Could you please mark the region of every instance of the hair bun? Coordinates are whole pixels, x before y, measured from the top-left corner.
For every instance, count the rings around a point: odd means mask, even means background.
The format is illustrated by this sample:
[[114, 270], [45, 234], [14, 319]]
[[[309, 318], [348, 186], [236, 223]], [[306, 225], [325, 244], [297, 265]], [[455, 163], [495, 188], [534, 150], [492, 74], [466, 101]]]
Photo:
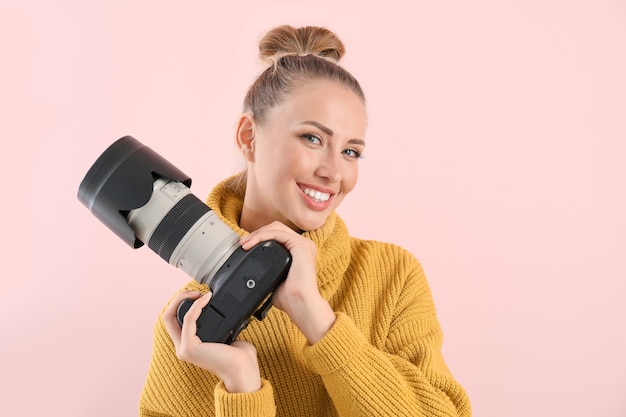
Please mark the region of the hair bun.
[[267, 61], [273, 61], [283, 56], [294, 55], [309, 55], [311, 54], [336, 61], [338, 61], [345, 55], [345, 49], [344, 45], [338, 37], [331, 31], [325, 28], [313, 26], [308, 26], [297, 28], [287, 25], [283, 25], [271, 29], [261, 40], [259, 44], [259, 55], [262, 60]]

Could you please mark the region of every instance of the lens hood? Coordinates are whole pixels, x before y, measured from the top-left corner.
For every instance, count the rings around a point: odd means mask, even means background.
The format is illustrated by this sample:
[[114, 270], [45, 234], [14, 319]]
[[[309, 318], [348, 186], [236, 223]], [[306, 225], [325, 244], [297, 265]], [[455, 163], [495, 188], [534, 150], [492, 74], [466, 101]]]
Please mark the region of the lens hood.
[[183, 183], [189, 188], [192, 179], [150, 148], [142, 144], [131, 136], [126, 136], [119, 139], [107, 148], [91, 167], [80, 184], [78, 192], [78, 199], [103, 223], [130, 246], [134, 248], [139, 248], [145, 243], [137, 238], [134, 231], [129, 225], [126, 217], [129, 211], [143, 206], [149, 201], [153, 191], [153, 184], [156, 178], [165, 178]]

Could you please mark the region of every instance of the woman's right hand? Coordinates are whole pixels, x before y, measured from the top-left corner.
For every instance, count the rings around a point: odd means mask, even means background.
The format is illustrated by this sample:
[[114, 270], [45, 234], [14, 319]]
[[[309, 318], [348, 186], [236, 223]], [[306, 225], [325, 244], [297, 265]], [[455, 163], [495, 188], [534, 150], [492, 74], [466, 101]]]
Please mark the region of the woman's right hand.
[[[256, 349], [252, 344], [244, 341], [235, 341], [230, 345], [219, 343], [204, 343], [196, 334], [196, 322], [202, 310], [209, 302], [212, 294], [208, 293], [202, 296], [199, 292], [181, 292], [173, 298], [163, 316], [166, 328], [175, 346], [176, 354], [179, 359], [193, 364], [211, 372], [224, 382], [227, 392], [236, 393], [254, 392], [261, 388], [261, 382]], [[176, 314], [179, 305], [185, 298], [195, 300], [184, 317], [182, 328], [179, 324]]]

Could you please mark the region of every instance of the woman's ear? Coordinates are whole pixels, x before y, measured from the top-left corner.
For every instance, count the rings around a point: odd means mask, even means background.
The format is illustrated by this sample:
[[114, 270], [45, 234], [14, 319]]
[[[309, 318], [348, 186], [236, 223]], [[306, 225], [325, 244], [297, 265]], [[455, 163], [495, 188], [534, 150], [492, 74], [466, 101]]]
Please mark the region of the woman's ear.
[[253, 116], [249, 113], [243, 113], [239, 119], [236, 132], [236, 144], [247, 162], [254, 162], [255, 136], [256, 125]]

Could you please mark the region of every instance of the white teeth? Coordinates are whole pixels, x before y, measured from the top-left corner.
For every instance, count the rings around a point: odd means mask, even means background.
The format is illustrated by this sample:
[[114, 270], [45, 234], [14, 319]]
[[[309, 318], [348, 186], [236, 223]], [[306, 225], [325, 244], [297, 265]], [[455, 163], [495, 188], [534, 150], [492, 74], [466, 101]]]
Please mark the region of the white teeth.
[[325, 193], [318, 191], [306, 188], [304, 188], [303, 191], [304, 193], [312, 198], [316, 201], [319, 202], [323, 202], [327, 201], [330, 197], [330, 193]]

